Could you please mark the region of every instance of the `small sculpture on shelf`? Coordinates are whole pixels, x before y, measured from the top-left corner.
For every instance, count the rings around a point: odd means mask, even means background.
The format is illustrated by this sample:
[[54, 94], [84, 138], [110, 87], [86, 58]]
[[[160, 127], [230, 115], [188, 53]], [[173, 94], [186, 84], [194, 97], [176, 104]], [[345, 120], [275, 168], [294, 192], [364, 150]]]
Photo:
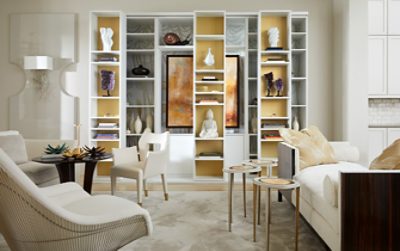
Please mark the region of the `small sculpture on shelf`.
[[187, 45], [189, 44], [191, 39], [190, 38], [191, 35], [190, 34], [183, 40], [181, 40], [179, 36], [175, 33], [169, 32], [170, 33], [166, 33], [163, 38], [165, 44], [168, 45]]
[[101, 27], [100, 30], [101, 38], [103, 47], [103, 51], [107, 52], [111, 51], [113, 43], [112, 37], [114, 33], [112, 29], [108, 27]]
[[280, 97], [282, 95], [283, 87], [283, 81], [280, 77], [279, 79], [275, 81], [275, 87], [277, 91], [277, 95], [275, 96]]
[[153, 118], [150, 112], [148, 114], [147, 112], [146, 119], [146, 127], [144, 131], [145, 132], [152, 132], [153, 122]]
[[142, 122], [139, 115], [138, 114], [135, 122], [135, 133], [137, 134], [141, 134], [142, 130]]
[[270, 97], [271, 95], [271, 91], [273, 87], [273, 74], [274, 73], [270, 72], [266, 74], [264, 74], [264, 75], [266, 79], [267, 83], [267, 97]]
[[115, 83], [115, 73], [111, 71], [105, 70], [101, 70], [101, 89], [107, 91], [107, 95], [103, 95], [106, 96], [111, 96], [110, 91], [112, 91], [114, 89]]
[[136, 75], [145, 76], [149, 75], [150, 74], [150, 70], [144, 67], [142, 66], [144, 65], [139, 65], [139, 66], [132, 69], [132, 74]]
[[212, 110], [210, 108], [207, 112], [206, 117], [202, 124], [202, 128], [200, 134], [198, 135], [202, 138], [217, 138], [218, 136], [218, 129], [216, 121], [214, 119], [214, 115]]
[[276, 27], [272, 27], [268, 30], [268, 34], [269, 44], [271, 46], [266, 49], [269, 50], [280, 50], [284, 48], [278, 47], [279, 37], [279, 29]]
[[211, 48], [208, 48], [208, 52], [203, 62], [205, 63], [205, 65], [209, 66], [213, 66], [215, 63], [214, 55], [211, 52]]

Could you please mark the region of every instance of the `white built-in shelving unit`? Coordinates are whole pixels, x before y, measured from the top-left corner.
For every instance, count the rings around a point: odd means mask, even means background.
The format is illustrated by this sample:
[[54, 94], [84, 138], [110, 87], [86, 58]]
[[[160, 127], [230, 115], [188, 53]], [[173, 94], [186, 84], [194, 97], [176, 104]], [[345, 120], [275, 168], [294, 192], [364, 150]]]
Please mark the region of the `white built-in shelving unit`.
[[[147, 125], [150, 116], [151, 131], [159, 133], [169, 130], [171, 135], [169, 177], [174, 181], [193, 181], [220, 182], [226, 180], [221, 168], [240, 163], [245, 159], [274, 158], [279, 138], [262, 138], [265, 133], [280, 130], [274, 127], [262, 128], [263, 123], [274, 121], [284, 121], [285, 127], [291, 127], [294, 116], [298, 119], [301, 128], [307, 127], [307, 87], [308, 83], [307, 58], [308, 51], [307, 40], [307, 13], [283, 11], [238, 12], [210, 11], [193, 11], [195, 12], [154, 13], [91, 12], [90, 57], [90, 117], [89, 134], [92, 145], [104, 145], [110, 152], [113, 147], [135, 146]], [[166, 67], [167, 57], [178, 55], [193, 57], [193, 128], [168, 128], [166, 122], [166, 86], [167, 78]], [[239, 125], [234, 128], [225, 128], [226, 74], [226, 60], [230, 57], [238, 57], [239, 65]], [[270, 69], [285, 69], [284, 78], [284, 95], [280, 97], [266, 97], [263, 74]], [[118, 62], [97, 62], [96, 58], [103, 55], [99, 33], [100, 24], [114, 28], [114, 49], [106, 54], [118, 58]], [[99, 86], [99, 69], [112, 69], [117, 72], [117, 83], [111, 97], [104, 97]], [[218, 125], [219, 138], [205, 139], [199, 137], [202, 122], [208, 109], [212, 109]], [[266, 28], [275, 25], [283, 25], [280, 32], [285, 35], [281, 38], [285, 43], [284, 50], [275, 51], [266, 50], [268, 40]], [[186, 45], [165, 45], [163, 38], [167, 32], [174, 32], [182, 39], [189, 38], [190, 42]], [[99, 166], [96, 179], [107, 181], [112, 160], [107, 160]], [[212, 67], [205, 67], [203, 63], [205, 54], [210, 47], [218, 62]], [[94, 135], [101, 132], [118, 134], [118, 139], [106, 140], [97, 140]], [[150, 70], [150, 74], [146, 76], [133, 75], [132, 69], [140, 65]], [[103, 129], [96, 127], [99, 122], [117, 123], [117, 128]], [[211, 157], [198, 156], [205, 151], [221, 152], [223, 156]], [[195, 102], [199, 97], [217, 99], [219, 103], [201, 103]], [[279, 56], [286, 58], [286, 62], [269, 62], [264, 59]], [[142, 125], [142, 130], [136, 133], [134, 123], [139, 115]], [[218, 76], [216, 81], [204, 81], [201, 77], [207, 75]], [[278, 109], [274, 117], [268, 112]], [[274, 18], [285, 20], [275, 23]]]

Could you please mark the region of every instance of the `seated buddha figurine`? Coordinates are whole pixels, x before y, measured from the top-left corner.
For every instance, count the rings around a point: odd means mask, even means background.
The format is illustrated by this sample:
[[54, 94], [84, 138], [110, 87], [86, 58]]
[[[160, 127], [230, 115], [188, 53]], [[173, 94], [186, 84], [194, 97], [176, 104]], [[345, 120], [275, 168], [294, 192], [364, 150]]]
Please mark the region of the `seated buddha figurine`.
[[213, 118], [213, 112], [210, 108], [207, 112], [206, 117], [202, 124], [202, 128], [200, 134], [198, 135], [202, 138], [217, 138], [218, 136], [218, 130], [216, 121]]

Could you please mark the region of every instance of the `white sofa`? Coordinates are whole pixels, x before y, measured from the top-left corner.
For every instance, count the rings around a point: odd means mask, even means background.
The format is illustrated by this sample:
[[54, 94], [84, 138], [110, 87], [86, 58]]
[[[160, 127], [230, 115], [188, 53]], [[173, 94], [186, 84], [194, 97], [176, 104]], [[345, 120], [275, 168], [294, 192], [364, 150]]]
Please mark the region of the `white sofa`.
[[32, 161], [32, 158], [40, 156], [44, 153], [44, 150], [48, 144], [55, 145], [65, 143], [70, 146], [73, 146], [75, 142], [74, 140], [32, 139], [25, 139], [16, 131], [2, 131], [0, 134], [0, 148], [4, 150], [25, 174], [38, 186], [43, 187], [59, 183], [59, 176], [57, 170], [54, 165], [37, 163]]
[[[298, 181], [301, 185], [300, 194], [300, 212], [305, 219], [332, 250], [340, 250], [340, 211], [338, 205], [338, 182], [340, 172], [347, 171], [366, 172], [368, 169], [358, 164], [351, 162], [356, 162], [359, 158], [358, 150], [347, 142], [329, 142], [335, 151], [335, 156], [339, 163], [335, 164], [320, 165], [306, 168], [301, 171], [299, 169], [299, 149], [285, 143], [281, 143], [278, 150], [279, 166], [279, 177], [288, 178], [292, 178]], [[295, 202], [294, 194], [283, 193], [290, 202]], [[332, 181], [330, 185], [328, 181]]]

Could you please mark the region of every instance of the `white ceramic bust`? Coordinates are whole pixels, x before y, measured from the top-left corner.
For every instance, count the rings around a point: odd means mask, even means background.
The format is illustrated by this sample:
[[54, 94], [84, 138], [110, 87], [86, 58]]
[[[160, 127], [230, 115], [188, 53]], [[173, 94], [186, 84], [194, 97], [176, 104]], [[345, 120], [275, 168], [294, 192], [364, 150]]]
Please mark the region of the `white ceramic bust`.
[[216, 121], [212, 118], [214, 117], [213, 112], [210, 108], [207, 112], [206, 118], [203, 122], [202, 125], [202, 129], [199, 136], [202, 138], [217, 138], [218, 136], [218, 130]]
[[277, 27], [273, 27], [268, 30], [269, 40], [270, 47], [275, 48], [273, 47], [278, 47], [279, 37], [279, 29]]
[[113, 31], [111, 28], [107, 27], [102, 27], [101, 26], [100, 31], [103, 47], [103, 51], [111, 51], [111, 50], [113, 43], [112, 37], [113, 35]]

